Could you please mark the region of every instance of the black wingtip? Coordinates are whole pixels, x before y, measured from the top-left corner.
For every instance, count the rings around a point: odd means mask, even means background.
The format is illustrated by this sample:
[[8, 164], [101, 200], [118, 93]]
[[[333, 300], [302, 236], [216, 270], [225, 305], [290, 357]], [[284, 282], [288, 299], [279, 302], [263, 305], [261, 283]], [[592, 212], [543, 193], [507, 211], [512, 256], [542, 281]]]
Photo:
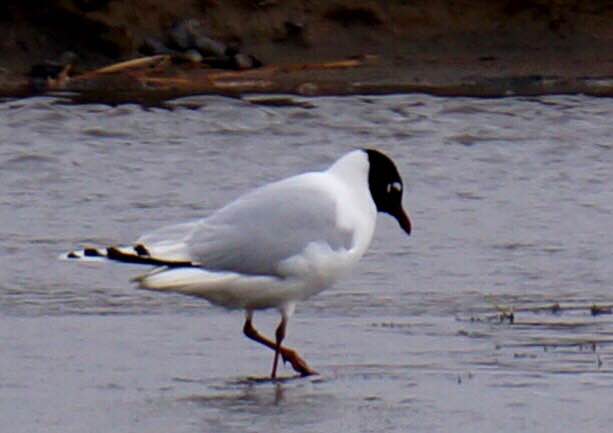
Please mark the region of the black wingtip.
[[148, 257], [151, 255], [150, 254], [146, 247], [142, 244], [139, 244], [135, 246], [134, 245], [134, 249], [137, 254], [142, 257]]
[[[141, 249], [138, 245], [134, 248], [138, 255], [126, 254], [116, 247], [108, 247], [106, 250], [106, 255], [108, 259], [120, 262], [136, 264], [173, 267], [190, 267], [195, 266], [189, 261], [169, 261], [157, 259], [149, 256], [149, 253], [143, 245]], [[148, 254], [144, 256], [139, 253], [143, 252]], [[139, 252], [137, 248], [141, 251]]]
[[87, 248], [83, 250], [83, 252], [84, 256], [89, 257], [103, 257], [103, 254], [100, 253], [100, 251], [94, 248]]

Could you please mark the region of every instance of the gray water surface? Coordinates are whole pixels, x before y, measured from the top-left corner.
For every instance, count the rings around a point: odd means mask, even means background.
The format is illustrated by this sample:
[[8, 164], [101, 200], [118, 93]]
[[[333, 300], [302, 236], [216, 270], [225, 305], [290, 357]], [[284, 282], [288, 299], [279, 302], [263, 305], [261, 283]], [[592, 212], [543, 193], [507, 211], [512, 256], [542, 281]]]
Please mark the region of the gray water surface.
[[[195, 97], [171, 102], [170, 109], [135, 106], [70, 105], [59, 98], [37, 98], [0, 103], [0, 416], [8, 432], [292, 432], [609, 431], [613, 416], [613, 322], [609, 307], [613, 304], [611, 246], [613, 242], [613, 101], [579, 96], [493, 99], [442, 98], [415, 96], [317, 98], [296, 106], [269, 106], [238, 99]], [[282, 369], [283, 381], [267, 382], [273, 354], [242, 337], [243, 313], [219, 310], [197, 299], [135, 290], [128, 281], [142, 270], [135, 266], [83, 265], [58, 261], [57, 255], [76, 246], [126, 243], [160, 226], [201, 217], [251, 188], [296, 173], [323, 168], [352, 148], [375, 146], [393, 156], [405, 181], [405, 205], [413, 216], [414, 234], [407, 238], [392, 218], [380, 215], [373, 245], [353, 274], [333, 288], [300, 305], [290, 323], [287, 344], [298, 349], [321, 376], [294, 380], [291, 368]], [[271, 335], [278, 319], [275, 312], [256, 313], [255, 325]], [[513, 312], [514, 324], [501, 316]]]

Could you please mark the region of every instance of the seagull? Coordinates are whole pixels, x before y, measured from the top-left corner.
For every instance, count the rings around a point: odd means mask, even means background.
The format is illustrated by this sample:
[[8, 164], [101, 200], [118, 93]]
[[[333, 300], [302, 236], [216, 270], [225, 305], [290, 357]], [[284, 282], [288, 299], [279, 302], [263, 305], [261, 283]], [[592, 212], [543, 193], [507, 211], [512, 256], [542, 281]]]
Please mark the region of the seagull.
[[[247, 193], [208, 216], [195, 221], [163, 227], [141, 237], [131, 245], [81, 249], [64, 253], [61, 258], [74, 261], [107, 261], [155, 266], [152, 270], [133, 279], [139, 288], [156, 291], [180, 293], [206, 299], [212, 304], [230, 309], [243, 309], [246, 313], [243, 331], [246, 336], [274, 351], [271, 379], [276, 379], [279, 356], [302, 376], [317, 374], [294, 350], [282, 345], [288, 322], [294, 312], [296, 304], [328, 288], [351, 269], [366, 251], [373, 237], [377, 212], [386, 213], [394, 217], [407, 234], [411, 234], [411, 222], [402, 205], [403, 182], [393, 161], [380, 151], [373, 149], [358, 149], [345, 154], [324, 171], [305, 173], [267, 184]], [[253, 325], [254, 310], [272, 309], [280, 311], [281, 319], [273, 340], [261, 334]]]

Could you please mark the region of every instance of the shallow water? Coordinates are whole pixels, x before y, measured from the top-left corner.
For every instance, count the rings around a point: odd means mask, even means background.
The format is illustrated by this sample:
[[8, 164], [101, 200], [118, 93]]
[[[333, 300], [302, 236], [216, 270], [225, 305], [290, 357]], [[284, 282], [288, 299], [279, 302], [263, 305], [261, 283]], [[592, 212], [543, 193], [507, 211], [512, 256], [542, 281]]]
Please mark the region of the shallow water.
[[[610, 246], [613, 242], [613, 105], [610, 99], [570, 96], [481, 100], [414, 96], [318, 98], [293, 106], [264, 105], [242, 100], [211, 97], [184, 98], [165, 108], [67, 104], [60, 98], [38, 98], [0, 103], [0, 348], [0, 414], [10, 431], [90, 432], [171, 432], [488, 431], [608, 431], [613, 420], [613, 336]], [[218, 310], [197, 299], [134, 290], [127, 281], [140, 271], [137, 267], [86, 265], [56, 261], [57, 254], [78, 245], [123, 243], [159, 226], [202, 216], [254, 186], [303, 171], [323, 168], [348, 149], [375, 145], [394, 157], [406, 183], [405, 204], [413, 216], [414, 234], [407, 239], [392, 219], [381, 215], [371, 249], [353, 274], [329, 290], [299, 306], [289, 328], [288, 345], [297, 348], [322, 375], [306, 379], [292, 379], [291, 368], [281, 370], [286, 379], [275, 383], [260, 379], [268, 375], [273, 355], [241, 336], [243, 313]], [[256, 313], [256, 324], [270, 334], [275, 329], [276, 313]], [[514, 324], [501, 316], [513, 312]]]

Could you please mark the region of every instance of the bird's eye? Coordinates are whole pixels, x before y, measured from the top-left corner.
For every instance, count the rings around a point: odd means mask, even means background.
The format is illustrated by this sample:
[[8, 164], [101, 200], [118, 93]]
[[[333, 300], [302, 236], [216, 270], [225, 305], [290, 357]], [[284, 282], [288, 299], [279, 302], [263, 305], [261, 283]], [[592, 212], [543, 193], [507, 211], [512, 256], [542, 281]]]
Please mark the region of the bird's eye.
[[391, 193], [393, 191], [397, 192], [401, 192], [402, 190], [402, 186], [400, 182], [394, 182], [387, 185], [387, 193]]

